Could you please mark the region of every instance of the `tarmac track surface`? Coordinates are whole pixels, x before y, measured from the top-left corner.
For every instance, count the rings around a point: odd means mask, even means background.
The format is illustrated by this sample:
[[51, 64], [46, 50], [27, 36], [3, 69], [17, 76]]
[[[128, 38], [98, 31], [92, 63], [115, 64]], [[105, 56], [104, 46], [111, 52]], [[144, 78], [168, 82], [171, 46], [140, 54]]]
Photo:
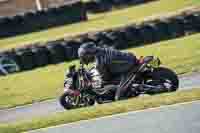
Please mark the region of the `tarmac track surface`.
[[[51, 115], [58, 112], [62, 112], [65, 111], [59, 104], [57, 99], [55, 99], [53, 100], [45, 101], [23, 106], [18, 107], [9, 109], [0, 110], [0, 123], [7, 123], [14, 122], [20, 120], [24, 120], [29, 119], [33, 117], [39, 117], [44, 116]], [[195, 88], [200, 87], [200, 73], [196, 73], [189, 75], [180, 77], [180, 88], [184, 90], [192, 88]]]
[[31, 131], [28, 133], [62, 133], [66, 132], [75, 133], [199, 133], [200, 129], [200, 101], [194, 101], [196, 102], [178, 104], [149, 109], [121, 114], [106, 117], [89, 120], [68, 124], [47, 128]]

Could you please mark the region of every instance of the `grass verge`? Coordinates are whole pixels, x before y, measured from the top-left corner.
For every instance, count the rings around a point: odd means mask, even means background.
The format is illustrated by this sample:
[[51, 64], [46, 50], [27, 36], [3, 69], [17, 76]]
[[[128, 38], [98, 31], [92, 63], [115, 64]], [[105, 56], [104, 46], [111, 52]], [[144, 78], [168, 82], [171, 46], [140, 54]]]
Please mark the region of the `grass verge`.
[[169, 1], [164, 0], [160, 0], [158, 1], [157, 1], [141, 5], [124, 9], [122, 10], [105, 13], [96, 15], [89, 15], [90, 20], [86, 22], [83, 22], [75, 24], [53, 28], [39, 32], [36, 32], [9, 38], [1, 39], [0, 42], [0, 46], [1, 50], [3, 50], [17, 47], [25, 45], [34, 43], [39, 41], [42, 42], [53, 40], [54, 40], [65, 37], [69, 35], [73, 35], [87, 32], [92, 31], [101, 30], [116, 27], [122, 25], [126, 25], [134, 22], [138, 22], [143, 20], [144, 18], [149, 16], [162, 14], [164, 15], [169, 12], [174, 12], [180, 9], [182, 9], [189, 6], [196, 6], [200, 5], [200, 1], [196, 0], [180, 0], [170, 1], [170, 7], [169, 5]]
[[167, 105], [184, 102], [187, 102], [195, 100], [200, 100], [200, 89], [191, 89], [193, 90], [183, 91], [179, 91], [172, 93], [166, 93], [158, 95], [146, 97], [133, 98], [125, 101], [121, 101], [107, 104], [101, 105], [85, 108], [73, 110], [55, 114], [56, 115], [48, 116], [49, 117], [36, 118], [28, 121], [24, 121], [18, 122], [11, 124], [0, 124], [0, 129], [1, 133], [16, 133], [30, 130], [42, 128], [52, 126], [69, 123], [82, 120], [86, 120], [110, 115], [126, 112], [140, 110], [154, 107], [158, 107], [162, 105]]
[[[33, 70], [33, 71], [24, 72], [11, 75], [4, 77], [0, 77], [0, 108], [7, 108], [26, 104], [31, 103], [35, 101], [40, 101], [48, 99], [57, 97], [60, 91], [62, 91], [64, 76], [65, 71], [69, 64], [77, 63], [77, 61], [72, 61], [74, 62], [69, 62], [56, 65], [50, 65], [46, 67]], [[174, 70], [179, 74], [198, 71], [200, 70], [200, 34], [190, 36], [186, 37], [168, 41], [166, 41], [154, 44], [136, 48], [131, 48], [127, 50], [134, 53], [138, 56], [143, 55], [154, 55], [159, 57], [164, 65], [165, 66]]]

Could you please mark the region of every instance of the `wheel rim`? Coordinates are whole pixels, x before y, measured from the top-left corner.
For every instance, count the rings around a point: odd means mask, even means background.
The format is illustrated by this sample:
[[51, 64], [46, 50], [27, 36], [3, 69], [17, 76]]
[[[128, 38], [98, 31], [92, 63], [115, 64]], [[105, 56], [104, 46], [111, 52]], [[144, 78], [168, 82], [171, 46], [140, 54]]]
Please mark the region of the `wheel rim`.
[[169, 91], [171, 91], [173, 88], [174, 87], [172, 81], [168, 80], [165, 80], [165, 82], [163, 84], [165, 88]]
[[69, 103], [74, 106], [76, 106], [78, 102], [78, 97], [74, 96], [66, 96], [65, 98], [65, 102], [68, 103]]
[[163, 87], [163, 89], [166, 89], [168, 91], [172, 91], [174, 88], [173, 82], [171, 80], [165, 79], [161, 79], [159, 80], [151, 80], [147, 81], [148, 84], [153, 85], [159, 87]]

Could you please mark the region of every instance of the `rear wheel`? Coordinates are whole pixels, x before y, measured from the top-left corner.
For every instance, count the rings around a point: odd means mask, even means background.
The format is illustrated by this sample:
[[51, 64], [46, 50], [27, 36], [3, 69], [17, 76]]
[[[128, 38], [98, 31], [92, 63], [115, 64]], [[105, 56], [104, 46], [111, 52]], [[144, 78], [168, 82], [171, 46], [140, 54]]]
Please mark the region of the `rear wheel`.
[[[156, 89], [152, 89], [146, 93], [153, 94], [155, 94], [165, 92], [172, 92], [177, 90], [179, 86], [179, 80], [177, 74], [171, 70], [167, 68], [159, 67], [161, 68], [158, 68], [154, 69], [153, 73], [151, 73], [151, 75], [145, 82], [145, 84], [152, 85], [150, 86], [154, 86], [158, 87]], [[159, 88], [161, 89], [158, 89]]]

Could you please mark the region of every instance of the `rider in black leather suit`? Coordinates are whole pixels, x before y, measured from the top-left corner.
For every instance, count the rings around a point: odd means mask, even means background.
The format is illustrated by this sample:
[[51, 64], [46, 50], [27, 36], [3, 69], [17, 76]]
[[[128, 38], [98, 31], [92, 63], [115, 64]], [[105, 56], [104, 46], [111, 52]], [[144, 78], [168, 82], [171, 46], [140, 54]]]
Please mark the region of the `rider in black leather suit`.
[[[121, 76], [126, 74], [133, 68], [136, 63], [136, 56], [131, 53], [125, 52], [121, 52], [121, 51], [109, 48], [104, 48], [96, 47], [94, 43], [86, 43], [82, 45], [81, 45], [79, 49], [78, 48], [78, 53], [80, 60], [81, 63], [86, 64], [90, 63], [95, 61], [96, 65], [96, 68], [102, 76], [103, 80], [108, 80], [112, 78], [110, 77], [117, 76]], [[126, 90], [116, 90], [120, 92], [118, 93], [116, 93], [115, 100], [119, 100], [123, 95], [123, 92]]]

